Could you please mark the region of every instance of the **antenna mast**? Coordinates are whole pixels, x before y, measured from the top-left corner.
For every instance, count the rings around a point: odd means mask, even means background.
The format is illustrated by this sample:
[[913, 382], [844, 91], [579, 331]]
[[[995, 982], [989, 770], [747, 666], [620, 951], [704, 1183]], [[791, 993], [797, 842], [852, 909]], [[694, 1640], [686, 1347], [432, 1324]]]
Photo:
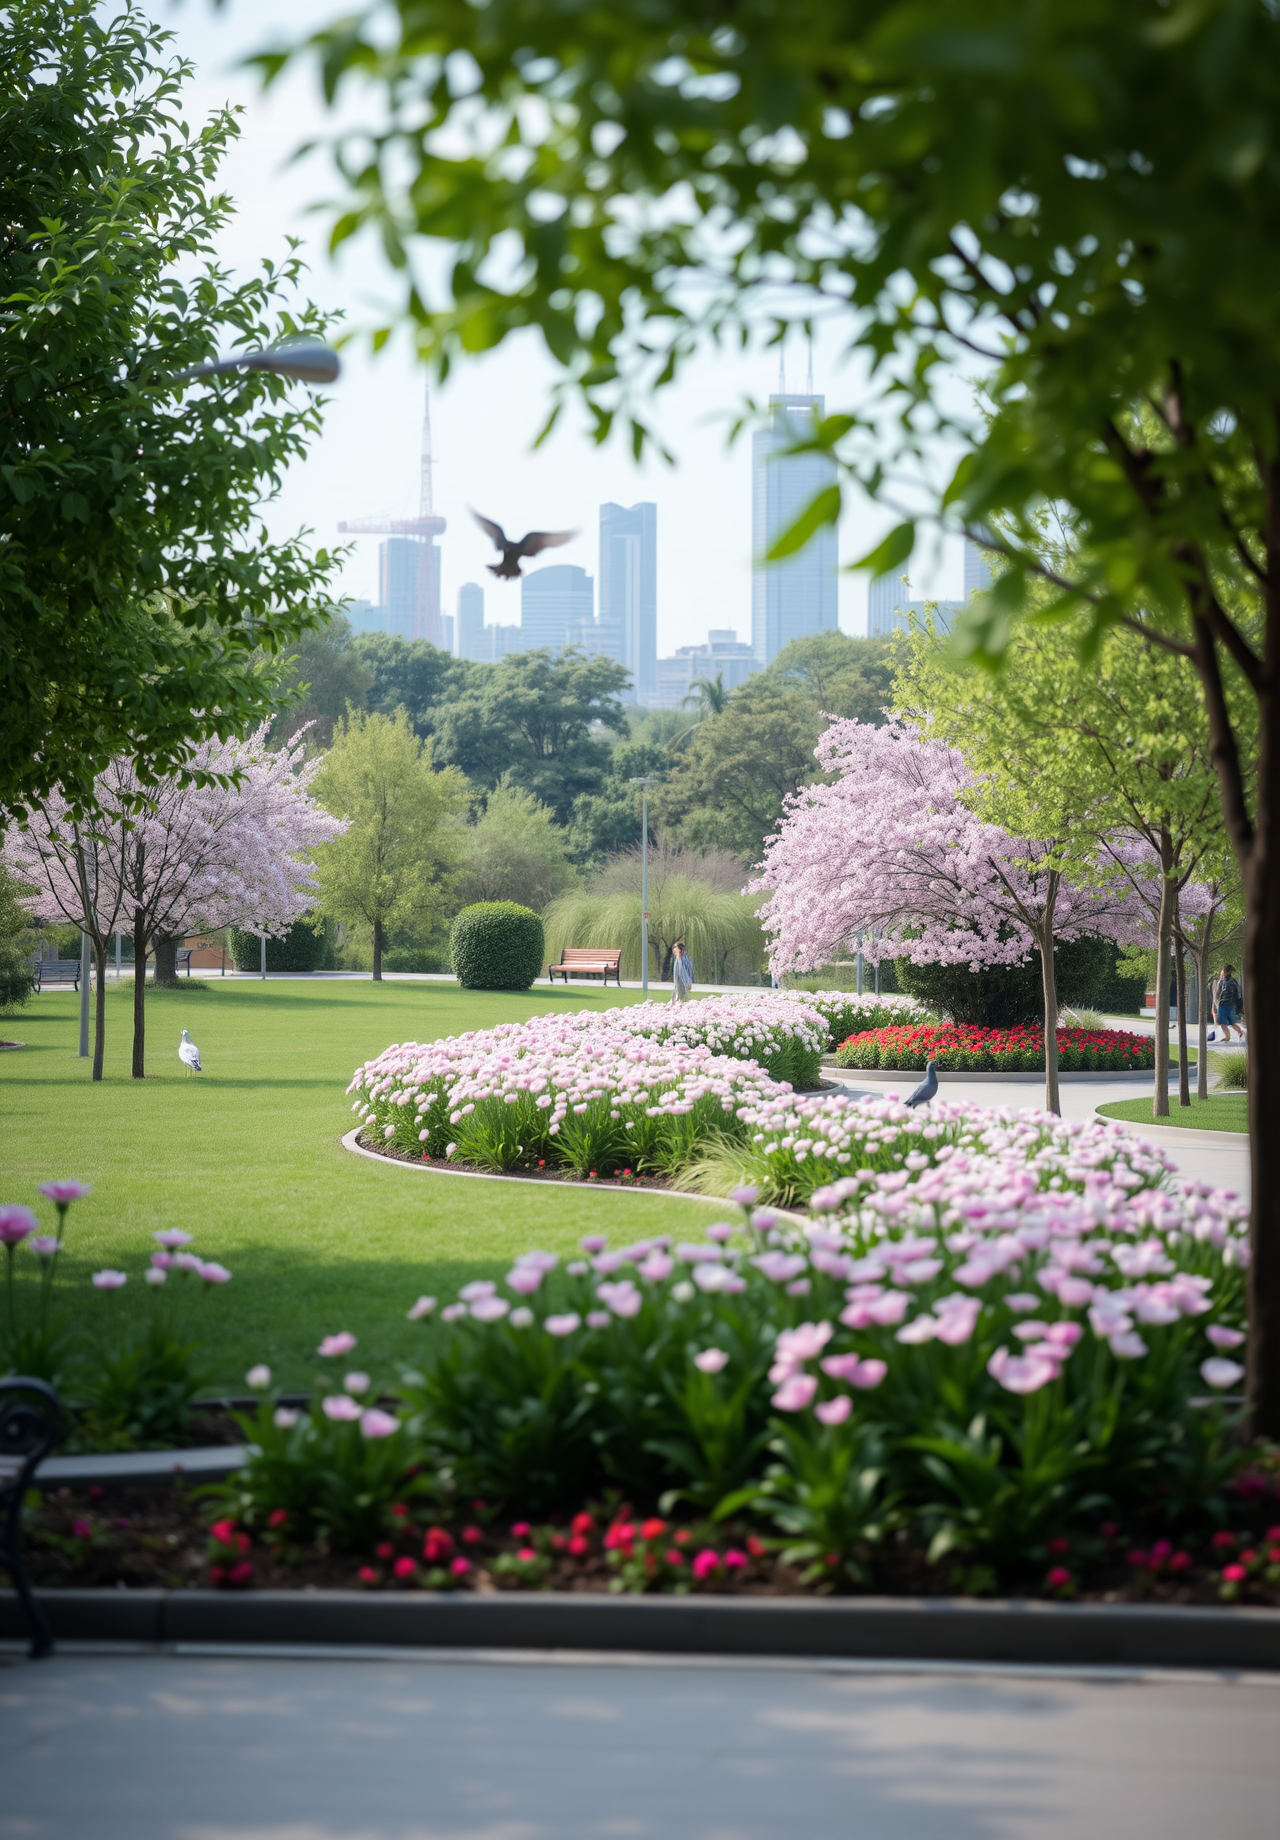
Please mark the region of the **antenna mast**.
[[430, 384], [428, 375], [425, 392], [421, 455], [420, 516], [426, 518], [433, 515], [433, 463], [431, 417]]

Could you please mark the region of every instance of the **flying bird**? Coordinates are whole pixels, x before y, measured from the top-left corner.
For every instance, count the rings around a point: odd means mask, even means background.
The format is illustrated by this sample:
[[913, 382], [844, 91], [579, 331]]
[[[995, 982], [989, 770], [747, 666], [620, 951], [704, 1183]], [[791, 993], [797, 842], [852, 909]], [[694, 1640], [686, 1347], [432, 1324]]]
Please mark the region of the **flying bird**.
[[909, 1107], [926, 1104], [935, 1096], [938, 1089], [938, 1080], [934, 1058], [930, 1057], [927, 1063], [925, 1078], [903, 1103]]
[[202, 1072], [202, 1068], [199, 1050], [196, 1044], [191, 1041], [188, 1031], [184, 1027], [178, 1051], [179, 1057], [186, 1066], [188, 1071], [188, 1077], [193, 1072], [198, 1073]]
[[519, 543], [512, 543], [499, 525], [472, 510], [472, 515], [500, 551], [502, 559], [500, 563], [486, 566], [498, 579], [521, 579], [520, 560], [532, 558], [544, 550], [565, 544], [578, 534], [577, 530], [555, 532], [539, 531], [528, 532]]

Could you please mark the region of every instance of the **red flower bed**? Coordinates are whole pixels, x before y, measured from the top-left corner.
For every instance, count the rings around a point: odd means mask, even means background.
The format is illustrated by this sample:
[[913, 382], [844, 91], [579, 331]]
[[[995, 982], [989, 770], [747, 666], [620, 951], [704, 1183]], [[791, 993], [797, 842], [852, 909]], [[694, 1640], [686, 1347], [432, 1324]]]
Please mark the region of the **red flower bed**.
[[[922, 1071], [931, 1055], [940, 1071], [1027, 1072], [1044, 1070], [1044, 1034], [1040, 1024], [1006, 1029], [988, 1029], [970, 1025], [934, 1024], [887, 1027], [850, 1035], [841, 1045], [836, 1056], [838, 1065], [851, 1068]], [[1057, 1034], [1060, 1072], [1148, 1070], [1154, 1066], [1154, 1039], [1123, 1031], [1059, 1028]]]

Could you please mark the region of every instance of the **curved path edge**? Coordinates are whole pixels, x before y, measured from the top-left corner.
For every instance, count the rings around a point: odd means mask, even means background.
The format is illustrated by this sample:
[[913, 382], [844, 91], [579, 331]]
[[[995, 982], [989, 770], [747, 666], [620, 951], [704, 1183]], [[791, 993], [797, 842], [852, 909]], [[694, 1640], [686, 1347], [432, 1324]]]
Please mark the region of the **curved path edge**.
[[[449, 1594], [442, 1593], [264, 1592], [61, 1589], [37, 1593], [56, 1635], [64, 1640], [166, 1644], [203, 1643], [591, 1651], [863, 1659], [1280, 1670], [1280, 1611], [1254, 1608], [1087, 1605], [953, 1599], [647, 1598], [545, 1593]], [[0, 1591], [0, 1639], [17, 1640], [26, 1634], [16, 1594]]]
[[[666, 1188], [648, 1188], [598, 1180], [589, 1184], [580, 1182], [556, 1185], [538, 1177], [522, 1177], [500, 1173], [457, 1169], [435, 1161], [428, 1164], [413, 1163], [385, 1156], [358, 1143], [360, 1126], [341, 1137], [342, 1148], [382, 1164], [402, 1168], [419, 1174], [447, 1176], [537, 1186], [544, 1190], [552, 1186], [566, 1186], [579, 1191], [639, 1194], [701, 1201], [713, 1206], [736, 1208], [738, 1204], [728, 1198]], [[771, 1211], [786, 1218], [805, 1219], [810, 1217], [774, 1206]]]

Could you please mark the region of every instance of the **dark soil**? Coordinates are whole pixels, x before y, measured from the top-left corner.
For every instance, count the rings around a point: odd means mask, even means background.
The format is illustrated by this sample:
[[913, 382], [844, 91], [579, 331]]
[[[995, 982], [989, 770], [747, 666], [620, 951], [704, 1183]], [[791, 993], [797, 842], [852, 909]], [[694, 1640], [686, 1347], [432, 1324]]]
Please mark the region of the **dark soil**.
[[417, 1166], [422, 1165], [439, 1170], [488, 1175], [503, 1175], [532, 1180], [602, 1186], [670, 1190], [673, 1186], [671, 1178], [650, 1173], [636, 1175], [623, 1181], [618, 1173], [603, 1177], [582, 1177], [566, 1166], [531, 1163], [521, 1163], [506, 1171], [496, 1171], [458, 1157], [449, 1159], [414, 1154], [382, 1141], [372, 1140], [362, 1131], [356, 1141], [361, 1148], [383, 1157]]
[[[168, 1486], [64, 1489], [33, 1495], [24, 1516], [26, 1561], [32, 1582], [43, 1588], [207, 1588], [226, 1585], [227, 1549], [211, 1544], [209, 1530], [220, 1510], [196, 1489]], [[1263, 1529], [1239, 1534], [1236, 1553], [1215, 1554], [1208, 1539], [1189, 1545], [1184, 1572], [1153, 1565], [1150, 1541], [1139, 1550], [1123, 1530], [1083, 1537], [1048, 1561], [1071, 1569], [1078, 1583], [1057, 1592], [1043, 1583], [1043, 1570], [1011, 1581], [953, 1558], [932, 1567], [905, 1540], [869, 1552], [866, 1590], [883, 1595], [1069, 1597], [1082, 1602], [1217, 1605], [1222, 1601], [1219, 1567], [1227, 1559], [1267, 1554]], [[473, 1504], [474, 1525], [448, 1523], [449, 1550], [470, 1563], [465, 1577], [447, 1579], [446, 1588], [484, 1593], [528, 1588], [587, 1593], [609, 1591], [618, 1577], [600, 1544], [609, 1516], [597, 1512], [585, 1553], [569, 1554], [567, 1517], [512, 1536], [510, 1523]], [[236, 1589], [440, 1589], [443, 1573], [430, 1577], [421, 1556], [428, 1523], [410, 1521], [406, 1511], [374, 1553], [333, 1551], [326, 1543], [291, 1544], [287, 1525], [277, 1537], [244, 1531], [237, 1559], [252, 1568]], [[737, 1526], [714, 1536], [721, 1548], [735, 1544], [751, 1550], [749, 1566], [735, 1576], [696, 1583], [697, 1592], [755, 1596], [804, 1595], [834, 1588], [847, 1595], [859, 1588], [844, 1577], [805, 1585], [797, 1568], [781, 1562], [778, 1539]], [[666, 1587], [690, 1584], [688, 1564], [705, 1535], [673, 1524], [660, 1544], [675, 1543], [687, 1560]], [[501, 1562], [532, 1539], [545, 1557], [537, 1577], [503, 1575]], [[1242, 1586], [1237, 1602], [1258, 1606], [1280, 1607], [1280, 1585], [1257, 1575]], [[396, 1557], [417, 1561], [417, 1575], [401, 1580], [393, 1571]]]

